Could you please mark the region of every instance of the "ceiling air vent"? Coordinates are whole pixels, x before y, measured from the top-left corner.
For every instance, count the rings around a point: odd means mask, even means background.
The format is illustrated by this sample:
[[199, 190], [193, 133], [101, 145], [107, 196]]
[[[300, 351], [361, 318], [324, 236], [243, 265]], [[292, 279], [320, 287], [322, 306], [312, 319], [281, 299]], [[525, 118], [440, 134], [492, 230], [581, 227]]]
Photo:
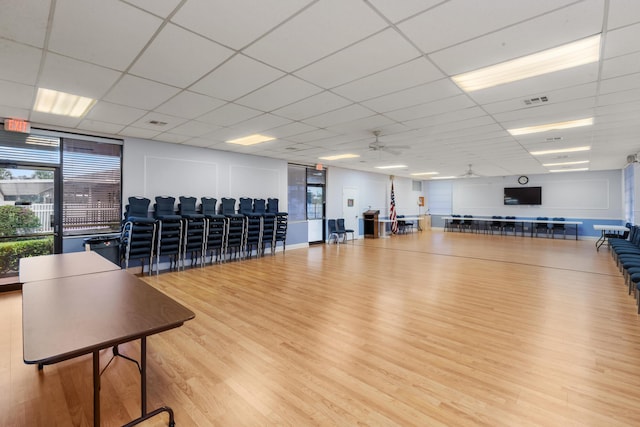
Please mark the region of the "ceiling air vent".
[[151, 120], [147, 123], [158, 126], [164, 126], [168, 124], [169, 123], [161, 121], [155, 120]]
[[524, 100], [524, 104], [528, 106], [535, 105], [537, 105], [548, 102], [548, 97], [546, 96], [539, 96], [541, 97], [536, 97]]
[[555, 142], [560, 141], [564, 138], [562, 137], [550, 137], [545, 139], [545, 142]]

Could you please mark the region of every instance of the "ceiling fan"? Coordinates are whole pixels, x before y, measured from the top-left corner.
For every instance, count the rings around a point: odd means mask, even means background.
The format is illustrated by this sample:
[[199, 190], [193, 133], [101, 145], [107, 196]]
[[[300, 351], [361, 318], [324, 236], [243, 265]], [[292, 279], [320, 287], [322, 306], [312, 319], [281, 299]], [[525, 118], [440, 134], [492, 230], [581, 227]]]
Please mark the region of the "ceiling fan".
[[476, 173], [472, 168], [472, 164], [468, 164], [468, 168], [466, 172], [461, 175], [460, 176], [460, 177], [465, 178], [475, 178], [483, 176], [481, 175]]
[[373, 133], [375, 137], [375, 141], [369, 144], [369, 150], [374, 151], [382, 151], [386, 152], [390, 154], [397, 155], [401, 154], [400, 150], [405, 149], [409, 149], [410, 147], [406, 145], [400, 145], [388, 146], [384, 144], [379, 141], [379, 137], [382, 132], [376, 129]]

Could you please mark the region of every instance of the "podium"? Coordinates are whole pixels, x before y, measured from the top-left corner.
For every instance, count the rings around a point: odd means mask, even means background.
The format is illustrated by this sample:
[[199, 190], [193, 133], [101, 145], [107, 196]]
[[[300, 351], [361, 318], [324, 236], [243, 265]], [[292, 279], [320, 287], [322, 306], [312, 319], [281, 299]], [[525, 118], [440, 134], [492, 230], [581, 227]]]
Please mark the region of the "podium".
[[368, 210], [363, 213], [364, 225], [364, 238], [379, 238], [379, 224], [378, 220], [379, 214], [379, 210]]

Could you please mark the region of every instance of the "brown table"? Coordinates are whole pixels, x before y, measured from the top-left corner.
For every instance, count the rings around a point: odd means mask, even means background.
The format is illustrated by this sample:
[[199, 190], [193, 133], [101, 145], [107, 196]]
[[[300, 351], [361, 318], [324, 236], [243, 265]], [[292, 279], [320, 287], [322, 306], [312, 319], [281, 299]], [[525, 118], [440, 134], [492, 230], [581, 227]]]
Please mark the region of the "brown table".
[[21, 258], [19, 261], [19, 281], [23, 283], [71, 276], [75, 276], [107, 271], [119, 270], [120, 266], [113, 263], [95, 252], [87, 251], [79, 252], [49, 255]]
[[119, 344], [139, 339], [141, 340], [140, 372], [141, 376], [141, 416], [127, 425], [133, 425], [162, 411], [170, 413], [170, 426], [174, 423], [172, 409], [165, 407], [147, 413], [146, 396], [146, 338], [151, 335], [181, 326], [184, 322], [195, 317], [193, 312], [141, 280], [123, 270], [118, 270], [25, 283], [22, 288], [23, 300], [23, 346], [24, 362], [28, 364], [48, 365], [87, 354], [93, 353], [94, 426], [100, 426], [100, 374], [99, 351], [110, 347], [114, 347], [114, 356], [121, 356], [116, 349]]

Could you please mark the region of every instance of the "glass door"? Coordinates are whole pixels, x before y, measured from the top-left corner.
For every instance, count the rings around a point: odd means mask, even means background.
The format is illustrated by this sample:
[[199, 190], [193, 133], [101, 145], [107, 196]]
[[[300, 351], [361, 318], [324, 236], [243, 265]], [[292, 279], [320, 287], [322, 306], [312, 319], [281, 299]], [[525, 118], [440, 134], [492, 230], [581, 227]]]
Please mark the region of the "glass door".
[[27, 166], [23, 167], [15, 164], [0, 164], [0, 284], [17, 283], [19, 259], [23, 257], [42, 255], [60, 252], [61, 246], [59, 214], [56, 207], [57, 181], [58, 169], [53, 167], [39, 167]]
[[307, 209], [308, 231], [308, 243], [323, 243], [325, 239], [324, 232], [324, 212], [325, 208], [324, 185], [308, 184], [307, 187]]

